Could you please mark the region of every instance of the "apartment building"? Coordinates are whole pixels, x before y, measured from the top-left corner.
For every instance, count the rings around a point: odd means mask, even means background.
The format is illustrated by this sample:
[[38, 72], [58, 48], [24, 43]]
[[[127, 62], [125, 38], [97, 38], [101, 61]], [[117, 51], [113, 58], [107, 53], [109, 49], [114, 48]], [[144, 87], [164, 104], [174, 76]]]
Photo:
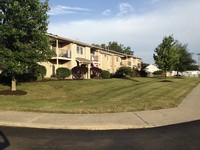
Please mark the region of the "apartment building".
[[139, 69], [140, 69], [141, 63], [142, 62], [141, 58], [135, 57], [131, 55], [128, 55], [114, 51], [110, 50], [106, 50], [102, 48], [78, 41], [66, 38], [51, 34], [46, 34], [51, 38], [52, 42], [51, 49], [52, 49], [54, 53], [51, 59], [46, 62], [42, 62], [41, 65], [45, 66], [47, 70], [47, 72], [46, 77], [50, 77], [56, 73], [56, 69], [61, 67], [65, 67], [71, 69], [76, 66], [80, 65], [84, 65], [88, 67], [88, 72], [85, 77], [86, 79], [90, 79], [90, 68], [93, 67], [97, 67], [103, 70], [107, 70], [111, 73], [115, 73], [117, 69], [121, 67], [122, 66], [126, 66], [133, 67]]

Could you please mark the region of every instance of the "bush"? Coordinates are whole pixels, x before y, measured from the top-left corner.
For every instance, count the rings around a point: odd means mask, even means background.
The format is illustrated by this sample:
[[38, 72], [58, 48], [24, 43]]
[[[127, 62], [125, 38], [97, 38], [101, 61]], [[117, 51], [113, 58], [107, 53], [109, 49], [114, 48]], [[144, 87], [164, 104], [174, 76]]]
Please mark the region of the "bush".
[[130, 67], [121, 67], [116, 71], [115, 76], [115, 77], [119, 78], [123, 78], [132, 77], [134, 76], [134, 70]]
[[100, 68], [96, 67], [93, 67], [90, 69], [91, 73], [91, 78], [100, 78], [100, 77], [102, 70]]
[[42, 81], [44, 77], [45, 76], [47, 71], [46, 69], [47, 68], [41, 65], [37, 65], [39, 66], [36, 66], [35, 71], [36, 74], [39, 78], [41, 75]]
[[72, 71], [71, 69], [73, 79], [84, 79], [84, 75], [88, 72], [88, 68], [85, 66], [77, 66], [73, 68], [72, 67]]
[[163, 75], [164, 72], [162, 70], [158, 70], [158, 71], [153, 72], [153, 75], [157, 75], [158, 76]]
[[147, 77], [148, 73], [144, 70], [141, 70], [140, 72], [140, 76], [143, 77]]
[[70, 76], [70, 74], [71, 74], [69, 69], [68, 68], [60, 67], [62, 68], [58, 68], [56, 71], [56, 74], [58, 79], [65, 79], [65, 78]]
[[103, 70], [102, 69], [101, 76], [103, 79], [109, 79], [111, 75], [109, 71]]

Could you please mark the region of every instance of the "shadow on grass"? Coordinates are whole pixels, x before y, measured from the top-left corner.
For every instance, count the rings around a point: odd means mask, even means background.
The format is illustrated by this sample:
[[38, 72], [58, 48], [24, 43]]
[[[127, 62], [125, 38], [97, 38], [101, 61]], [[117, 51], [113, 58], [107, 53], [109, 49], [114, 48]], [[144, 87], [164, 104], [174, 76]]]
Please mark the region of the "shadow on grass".
[[185, 77], [174, 77], [174, 79], [185, 79]]
[[136, 82], [141, 82], [133, 78], [127, 78], [129, 77], [123, 79], [128, 80]]
[[2, 90], [4, 91], [0, 91], [0, 95], [9, 95], [18, 96], [22, 96], [27, 94], [27, 92], [19, 90], [14, 91], [8, 90]]
[[170, 80], [160, 80], [162, 81], [158, 81], [161, 82], [174, 82]]

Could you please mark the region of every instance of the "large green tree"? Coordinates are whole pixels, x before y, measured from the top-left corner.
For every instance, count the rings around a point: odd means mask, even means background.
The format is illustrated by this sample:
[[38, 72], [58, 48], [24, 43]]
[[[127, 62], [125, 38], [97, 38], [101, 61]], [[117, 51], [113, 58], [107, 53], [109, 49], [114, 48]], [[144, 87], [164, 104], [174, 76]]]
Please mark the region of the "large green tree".
[[192, 57], [192, 53], [190, 53], [187, 47], [187, 44], [183, 44], [178, 41], [177, 41], [175, 45], [177, 48], [179, 55], [179, 60], [177, 64], [176, 64], [174, 69], [177, 70], [177, 74], [179, 70], [181, 73], [182, 71], [193, 70], [198, 70], [198, 66], [194, 64], [196, 64], [196, 62]]
[[134, 53], [131, 49], [131, 47], [127, 46], [129, 47], [125, 47], [124, 45], [117, 43], [119, 42], [114, 41], [113, 42], [109, 42], [108, 44], [108, 48], [111, 50], [116, 51], [122, 53], [128, 54], [129, 55], [133, 55]]
[[162, 43], [159, 44], [156, 48], [154, 52], [155, 52], [153, 56], [156, 64], [157, 64], [159, 68], [163, 70], [165, 73], [165, 80], [166, 78], [166, 74], [168, 71], [172, 71], [175, 65], [178, 63], [179, 59], [179, 55], [177, 47], [175, 45], [176, 41], [174, 39], [172, 35], [163, 38]]
[[102, 48], [111, 50], [122, 53], [129, 55], [133, 55], [134, 53], [131, 49], [131, 47], [129, 46], [126, 47], [122, 44], [120, 44], [116, 41], [111, 41], [113, 42], [108, 42], [108, 45], [104, 44], [98, 45], [100, 44], [92, 44], [95, 46], [101, 47]]
[[30, 68], [35, 65], [39, 62], [47, 60], [51, 55], [50, 44], [50, 40], [46, 35], [48, 23], [48, 18], [47, 11], [49, 10], [48, 1], [42, 2], [39, 0], [0, 0], [0, 65], [4, 73], [11, 75], [12, 79], [11, 90], [16, 91], [16, 81], [15, 77], [17, 74], [21, 74], [25, 72]]

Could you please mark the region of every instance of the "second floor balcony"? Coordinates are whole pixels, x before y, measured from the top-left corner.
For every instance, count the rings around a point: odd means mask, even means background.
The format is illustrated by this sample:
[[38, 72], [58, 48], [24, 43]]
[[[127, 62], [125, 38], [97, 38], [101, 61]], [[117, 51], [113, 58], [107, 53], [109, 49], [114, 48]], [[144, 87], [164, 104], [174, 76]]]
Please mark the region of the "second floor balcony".
[[71, 50], [63, 50], [59, 48], [56, 50], [56, 48], [53, 48], [54, 52], [52, 59], [56, 59], [67, 60], [71, 60], [72, 55]]

